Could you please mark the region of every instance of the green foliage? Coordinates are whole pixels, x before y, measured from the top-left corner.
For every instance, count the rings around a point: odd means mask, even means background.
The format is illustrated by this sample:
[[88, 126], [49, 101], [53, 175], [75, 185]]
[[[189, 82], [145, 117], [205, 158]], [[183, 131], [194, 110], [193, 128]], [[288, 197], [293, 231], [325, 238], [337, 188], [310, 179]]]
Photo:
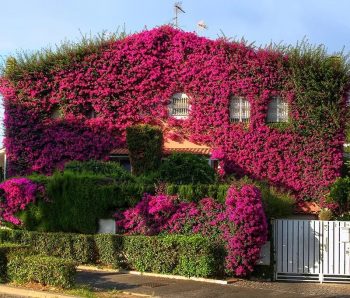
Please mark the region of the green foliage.
[[64, 171], [70, 171], [76, 173], [88, 173], [88, 174], [104, 176], [110, 178], [112, 178], [119, 182], [129, 182], [134, 180], [134, 177], [127, 171], [118, 163], [112, 162], [108, 162], [93, 160], [88, 161], [83, 161], [85, 162], [77, 161], [71, 161], [65, 164]]
[[268, 218], [284, 218], [292, 215], [294, 209], [295, 199], [288, 193], [279, 191], [274, 187], [269, 186], [264, 183], [260, 183], [259, 188], [261, 192], [264, 205], [265, 213]]
[[24, 254], [29, 252], [29, 247], [28, 247], [24, 245], [13, 243], [3, 243], [1, 244], [0, 245], [0, 282], [6, 282], [7, 280], [7, 266], [9, 258], [13, 255], [15, 255]]
[[63, 258], [63, 259], [73, 261], [80, 263], [90, 263], [95, 259], [94, 242], [93, 236], [89, 235], [65, 233], [54, 233], [32, 232], [20, 230], [0, 230], [0, 242], [11, 242], [29, 246], [33, 252], [37, 254]]
[[182, 235], [144, 236], [98, 235], [90, 235], [55, 233], [45, 233], [31, 232], [19, 230], [0, 230], [0, 241], [25, 244], [31, 247], [36, 254], [41, 255], [48, 255], [79, 263], [95, 263], [112, 266], [118, 268], [131, 269], [159, 273], [201, 277], [220, 276], [223, 274], [224, 257], [225, 255], [223, 246], [199, 235], [186, 236]]
[[339, 204], [341, 213], [342, 212], [348, 210], [349, 205], [350, 201], [350, 177], [340, 177], [332, 184], [330, 188], [330, 192], [329, 196], [336, 202]]
[[119, 237], [115, 235], [109, 234], [95, 234], [94, 238], [96, 250], [97, 263], [107, 265], [111, 265], [114, 267], [119, 267], [116, 265], [122, 266], [122, 261], [120, 256], [120, 252], [123, 242], [123, 237]]
[[60, 69], [68, 67], [75, 63], [83, 60], [87, 55], [100, 52], [114, 42], [114, 41], [122, 39], [126, 37], [125, 28], [122, 31], [111, 34], [105, 34], [108, 32], [104, 32], [95, 36], [91, 36], [83, 35], [80, 41], [76, 42], [71, 42], [67, 41], [63, 42], [54, 49], [50, 47], [33, 53], [31, 52], [21, 52], [17, 53], [16, 57], [9, 57], [1, 69], [2, 75], [14, 82], [19, 81], [24, 75], [39, 72], [49, 73], [53, 69]]
[[142, 272], [151, 272], [167, 274], [175, 274], [187, 276], [207, 277], [212, 276], [221, 276], [223, 273], [224, 251], [220, 245], [212, 243], [210, 240], [198, 235], [187, 236], [177, 235], [168, 235], [164, 236], [153, 237], [145, 236], [128, 236], [123, 238], [123, 251], [126, 258], [125, 262], [131, 269], [135, 269]]
[[[133, 206], [142, 196], [145, 192], [154, 193], [154, 185], [135, 182], [116, 182], [114, 179], [84, 171], [80, 172], [64, 171], [66, 172], [57, 172], [52, 176], [46, 178], [46, 182], [41, 176], [36, 176], [36, 180], [45, 184], [47, 199], [39, 200], [33, 204], [28, 205], [25, 210], [21, 211], [17, 214], [26, 229], [40, 231], [56, 231], [86, 233], [95, 233], [98, 227], [98, 219], [106, 217], [110, 217], [112, 212], [119, 208], [125, 208]], [[114, 175], [112, 170], [110, 176]], [[114, 169], [114, 165], [110, 168]]]
[[22, 284], [23, 283], [36, 282], [41, 284], [65, 288], [70, 288], [74, 286], [76, 272], [75, 263], [54, 257], [34, 255], [32, 256], [19, 256], [11, 258], [8, 263], [8, 276], [11, 281]]
[[348, 85], [349, 73], [349, 65], [347, 62], [348, 57], [340, 53], [335, 56], [329, 56], [324, 46], [313, 46], [304, 41], [293, 48], [289, 47], [286, 52], [288, 56], [288, 67], [290, 70], [292, 87], [295, 92], [295, 96], [293, 108], [297, 109], [299, 115], [298, 119], [293, 121], [294, 128], [299, 133], [308, 136], [318, 134], [323, 137], [332, 136], [343, 127], [343, 110], [338, 107], [343, 107], [343, 95]]
[[158, 127], [147, 125], [134, 125], [136, 126], [131, 126], [126, 129], [126, 136], [127, 144], [129, 152], [132, 169], [133, 174], [140, 175], [146, 173], [151, 172], [158, 169], [160, 165], [162, 156], [163, 138], [162, 130]]
[[171, 184], [166, 185], [166, 193], [169, 195], [178, 195], [180, 199], [186, 201], [197, 202], [204, 198], [209, 197], [213, 198], [219, 202], [224, 204], [226, 197], [227, 191], [230, 185], [228, 184], [189, 184], [183, 185]]
[[214, 169], [210, 167], [207, 160], [204, 156], [187, 153], [176, 153], [169, 156], [162, 164], [160, 168], [160, 177], [162, 181], [170, 183], [179, 184], [210, 184], [215, 182], [215, 173]]

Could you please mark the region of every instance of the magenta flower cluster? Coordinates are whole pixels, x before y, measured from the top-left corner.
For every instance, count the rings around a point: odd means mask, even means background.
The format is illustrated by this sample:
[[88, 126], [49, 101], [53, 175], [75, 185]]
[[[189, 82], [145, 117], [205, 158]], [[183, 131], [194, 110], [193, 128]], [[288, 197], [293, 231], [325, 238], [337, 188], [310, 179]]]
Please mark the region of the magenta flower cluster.
[[30, 180], [26, 178], [13, 178], [0, 183], [0, 220], [3, 221], [12, 223], [16, 225], [20, 225], [21, 221], [16, 217], [15, 218], [15, 213], [21, 210], [24, 210], [27, 205], [31, 203], [35, 202], [38, 193], [43, 193], [43, 188]]
[[[206, 144], [220, 152], [222, 174], [233, 172], [259, 179], [266, 179], [276, 186], [283, 187], [296, 193], [301, 197], [322, 197], [326, 188], [340, 175], [343, 135], [334, 136], [328, 140], [312, 137], [305, 137], [289, 130], [283, 132], [265, 125], [268, 103], [272, 96], [282, 95], [290, 104], [290, 118], [298, 119], [301, 107], [294, 105], [294, 93], [288, 82], [287, 58], [278, 52], [261, 49], [256, 50], [242, 44], [220, 39], [214, 41], [166, 26], [132, 35], [110, 44], [99, 53], [92, 54], [64, 69], [54, 68], [48, 72], [28, 73], [17, 84], [4, 79], [0, 80], [0, 92], [4, 96], [6, 136], [5, 142], [8, 158], [10, 175], [23, 175], [33, 171], [49, 173], [69, 160], [107, 159], [110, 151], [118, 146], [125, 146], [125, 128], [136, 123], [149, 123], [159, 125], [168, 130], [170, 139], [185, 137], [193, 141]], [[251, 118], [248, 126], [238, 123], [229, 123], [229, 102], [232, 95], [245, 96], [251, 105]], [[172, 119], [168, 114], [168, 107], [171, 95], [182, 91], [190, 96], [191, 106], [190, 117], [185, 120]], [[64, 117], [57, 117], [59, 108]]]
[[198, 233], [211, 238], [215, 241], [222, 241], [226, 248], [226, 263], [225, 267], [228, 274], [233, 274], [237, 276], [245, 276], [253, 271], [254, 266], [259, 259], [261, 247], [267, 241], [267, 223], [262, 204], [260, 191], [254, 186], [244, 185], [240, 190], [230, 187], [225, 204], [216, 203], [212, 198], [204, 198], [198, 204], [180, 201], [178, 197], [160, 194], [153, 196], [146, 194], [136, 206], [125, 211], [116, 213], [116, 224], [118, 232], [132, 235], [136, 234], [149, 235], [155, 235], [164, 232], [168, 233], [187, 234]]

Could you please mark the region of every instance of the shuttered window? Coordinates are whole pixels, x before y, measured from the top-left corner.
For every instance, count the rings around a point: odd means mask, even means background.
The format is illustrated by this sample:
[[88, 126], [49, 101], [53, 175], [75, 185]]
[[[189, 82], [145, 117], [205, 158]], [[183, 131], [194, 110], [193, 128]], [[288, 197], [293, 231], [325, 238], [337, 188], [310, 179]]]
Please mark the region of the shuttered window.
[[172, 96], [171, 101], [169, 107], [169, 115], [176, 118], [181, 119], [187, 118], [189, 114], [190, 106], [189, 101], [189, 97], [184, 93], [177, 93]]
[[283, 98], [279, 97], [275, 97], [270, 100], [270, 101], [268, 105], [267, 122], [269, 123], [280, 122], [288, 122], [288, 104]]
[[249, 122], [250, 118], [250, 104], [248, 100], [243, 97], [237, 97], [235, 96], [231, 98], [230, 103], [230, 122]]

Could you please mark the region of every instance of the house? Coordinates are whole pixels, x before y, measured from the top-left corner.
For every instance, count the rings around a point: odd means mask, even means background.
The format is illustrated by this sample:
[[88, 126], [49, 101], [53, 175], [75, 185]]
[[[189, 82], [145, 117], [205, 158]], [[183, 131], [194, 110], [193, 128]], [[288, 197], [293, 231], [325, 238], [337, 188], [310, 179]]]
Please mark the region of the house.
[[[304, 198], [320, 198], [340, 173], [343, 155], [345, 100], [343, 95], [348, 81], [342, 69], [341, 59], [332, 59], [326, 55], [318, 60], [303, 59], [303, 53], [296, 51], [289, 54], [273, 49], [256, 49], [247, 45], [222, 39], [212, 40], [168, 26], [140, 32], [112, 42], [107, 42], [92, 52], [87, 51], [84, 56], [72, 55], [63, 64], [59, 55], [47, 57], [35, 69], [12, 58], [0, 82], [0, 91], [4, 97], [6, 134], [5, 141], [8, 164], [7, 171], [10, 176], [34, 172], [50, 173], [69, 160], [110, 159], [126, 160], [125, 128], [133, 124], [144, 123], [168, 127], [172, 134], [181, 136], [181, 142], [166, 134], [165, 153], [181, 151], [204, 154], [219, 162], [221, 174], [247, 175], [255, 179], [267, 180], [272, 184], [289, 190]], [[323, 63], [323, 67], [316, 67], [317, 63]], [[323, 71], [334, 75], [323, 75]]]

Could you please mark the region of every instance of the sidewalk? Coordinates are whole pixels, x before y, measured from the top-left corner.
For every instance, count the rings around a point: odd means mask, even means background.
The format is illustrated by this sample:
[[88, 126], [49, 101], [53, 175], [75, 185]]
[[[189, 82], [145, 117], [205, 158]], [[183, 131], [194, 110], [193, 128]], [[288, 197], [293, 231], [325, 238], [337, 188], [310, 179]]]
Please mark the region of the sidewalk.
[[213, 284], [188, 280], [180, 280], [136, 275], [125, 273], [120, 273], [82, 270], [78, 272], [77, 283], [87, 284], [100, 289], [112, 289], [140, 294], [149, 295], [154, 297], [185, 298], [189, 297], [194, 298], [210, 298], [243, 297], [247, 298], [274, 297], [292, 298], [297, 297], [350, 297], [350, 285], [297, 283], [290, 283], [239, 281], [230, 285], [223, 285]]

